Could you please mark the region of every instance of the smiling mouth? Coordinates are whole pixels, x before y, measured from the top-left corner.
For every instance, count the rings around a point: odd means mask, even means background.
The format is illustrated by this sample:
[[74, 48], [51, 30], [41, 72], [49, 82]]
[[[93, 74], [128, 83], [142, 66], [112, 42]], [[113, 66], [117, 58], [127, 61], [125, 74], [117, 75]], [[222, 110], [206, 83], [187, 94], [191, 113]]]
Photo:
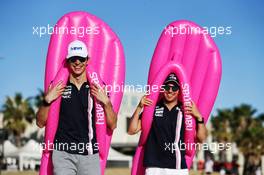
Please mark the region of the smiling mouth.
[[73, 68], [77, 70], [82, 68], [84, 66], [81, 65], [77, 65], [79, 66], [73, 66], [75, 67]]
[[168, 98], [169, 97], [173, 97], [175, 95], [172, 93], [167, 93]]

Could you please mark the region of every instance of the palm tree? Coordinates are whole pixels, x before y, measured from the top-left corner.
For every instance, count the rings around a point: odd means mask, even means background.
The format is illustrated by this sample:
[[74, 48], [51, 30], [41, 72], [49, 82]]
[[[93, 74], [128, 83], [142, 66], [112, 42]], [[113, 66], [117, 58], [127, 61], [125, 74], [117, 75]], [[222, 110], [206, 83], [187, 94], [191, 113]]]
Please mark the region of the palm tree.
[[235, 142], [240, 150], [243, 154], [245, 158], [244, 170], [243, 175], [249, 175], [254, 172], [254, 170], [259, 163], [261, 155], [263, 155], [264, 151], [264, 128], [263, 124], [264, 118], [264, 114], [260, 114], [255, 116], [257, 111], [250, 106], [251, 105], [243, 104], [232, 109], [219, 109], [216, 116], [213, 116], [212, 121], [212, 125], [214, 129], [212, 133], [215, 140], [219, 142]]
[[21, 136], [24, 132], [28, 124], [32, 123], [32, 122], [35, 117], [35, 113], [31, 103], [30, 104], [30, 99], [23, 99], [23, 97], [21, 93], [16, 93], [14, 97], [15, 98], [12, 98], [8, 96], [7, 95], [6, 100], [2, 108], [4, 128], [8, 130], [8, 132], [14, 136], [15, 138], [15, 142], [17, 146], [21, 146]]
[[42, 89], [38, 89], [38, 93], [34, 98], [33, 96], [34, 100], [33, 98], [34, 102], [34, 106], [38, 109], [41, 105], [42, 106], [44, 98], [45, 93], [44, 92]]

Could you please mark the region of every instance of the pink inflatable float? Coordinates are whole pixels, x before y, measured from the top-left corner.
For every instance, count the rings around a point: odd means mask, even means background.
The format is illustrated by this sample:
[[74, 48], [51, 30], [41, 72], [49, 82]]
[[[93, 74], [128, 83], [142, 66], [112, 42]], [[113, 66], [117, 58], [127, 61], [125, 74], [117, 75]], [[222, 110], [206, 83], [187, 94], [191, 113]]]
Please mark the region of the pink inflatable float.
[[[69, 74], [68, 69], [65, 64], [65, 60], [67, 53], [68, 44], [72, 41], [77, 39], [83, 41], [87, 47], [90, 59], [91, 59], [86, 69], [88, 81], [92, 83], [100, 84], [101, 86], [106, 85], [112, 85], [116, 84], [120, 85], [124, 84], [125, 72], [125, 60], [122, 46], [116, 34], [111, 30], [109, 26], [100, 19], [95, 16], [85, 12], [73, 12], [65, 15], [59, 20], [55, 26], [49, 45], [46, 63], [45, 78], [45, 92], [50, 84], [56, 85], [61, 79], [65, 85], [68, 79]], [[52, 103], [49, 111], [48, 118], [45, 130], [45, 145], [41, 160], [40, 175], [52, 175], [52, 146], [57, 128], [58, 125], [59, 113], [61, 99], [59, 98]], [[104, 174], [112, 133], [112, 131], [107, 129], [105, 119], [104, 111], [102, 107], [99, 103], [95, 102], [96, 132], [96, 137], [99, 144], [100, 165], [102, 174]], [[122, 91], [111, 91], [109, 94], [115, 112], [118, 112], [123, 94]]]
[[[180, 81], [181, 96], [181, 100], [184, 106], [189, 105], [192, 99], [196, 103], [200, 111], [204, 118], [205, 122], [207, 122], [218, 92], [221, 76], [221, 61], [219, 52], [217, 47], [212, 39], [202, 28], [190, 21], [181, 20], [173, 22], [166, 27], [162, 33], [155, 50], [151, 63], [148, 78], [148, 84], [151, 86], [155, 85], [156, 86], [161, 87], [167, 76], [172, 72], [176, 74]], [[143, 166], [144, 148], [152, 123], [152, 119], [155, 105], [149, 107], [145, 107], [142, 117], [142, 130], [138, 146], [133, 160], [132, 175], [144, 175], [145, 169]], [[196, 132], [196, 122], [192, 116], [184, 114], [185, 132], [184, 136], [186, 148], [186, 155], [185, 157], [188, 168], [190, 168], [195, 154], [195, 149], [192, 143], [196, 142], [195, 138]], [[156, 91], [149, 91], [151, 92], [148, 98], [152, 99], [155, 103], [158, 101], [160, 92]], [[178, 161], [175, 168], [179, 168], [180, 162]], [[180, 149], [176, 147], [176, 156]]]

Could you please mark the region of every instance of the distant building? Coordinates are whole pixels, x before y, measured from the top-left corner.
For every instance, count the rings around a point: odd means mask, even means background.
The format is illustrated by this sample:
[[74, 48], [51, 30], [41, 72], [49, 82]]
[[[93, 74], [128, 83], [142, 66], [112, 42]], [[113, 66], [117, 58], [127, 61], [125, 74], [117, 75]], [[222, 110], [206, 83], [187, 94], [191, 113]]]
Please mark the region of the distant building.
[[113, 148], [135, 149], [139, 139], [140, 133], [137, 134], [132, 136], [127, 134], [129, 133], [128, 132], [129, 120], [133, 113], [141, 98], [144, 94], [143, 93], [131, 92], [125, 92], [122, 101], [118, 116], [117, 128], [115, 130], [113, 135], [111, 144]]

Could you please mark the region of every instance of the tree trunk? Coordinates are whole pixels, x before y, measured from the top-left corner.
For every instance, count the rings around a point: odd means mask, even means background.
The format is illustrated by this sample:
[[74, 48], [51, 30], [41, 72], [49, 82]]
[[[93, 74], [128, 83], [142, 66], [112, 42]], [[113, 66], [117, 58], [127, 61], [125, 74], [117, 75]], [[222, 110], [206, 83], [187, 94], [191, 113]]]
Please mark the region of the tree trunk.
[[15, 143], [17, 147], [21, 147], [22, 146], [21, 143], [21, 139], [20, 135], [15, 135], [15, 142], [17, 143]]
[[255, 175], [255, 171], [256, 171], [258, 165], [257, 165], [254, 163], [259, 161], [255, 159], [259, 159], [258, 156], [256, 156], [251, 154], [247, 154], [243, 156], [245, 157], [244, 169], [243, 174], [244, 175]]

